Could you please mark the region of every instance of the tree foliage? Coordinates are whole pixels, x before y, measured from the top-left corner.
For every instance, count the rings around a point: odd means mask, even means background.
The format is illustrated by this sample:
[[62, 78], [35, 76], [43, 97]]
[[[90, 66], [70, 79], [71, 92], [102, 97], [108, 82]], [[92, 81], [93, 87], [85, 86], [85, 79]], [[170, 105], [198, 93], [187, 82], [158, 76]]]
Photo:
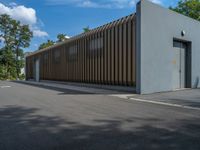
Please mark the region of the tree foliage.
[[50, 40], [47, 40], [47, 42], [40, 44], [39, 49], [40, 50], [51, 46], [54, 45], [54, 41]]
[[67, 40], [66, 35], [64, 34], [58, 34], [57, 37], [58, 41], [56, 42], [62, 42], [66, 40]]
[[24, 66], [24, 57], [23, 48], [25, 48], [29, 47], [31, 39], [33, 35], [31, 31], [30, 30], [28, 25], [24, 25], [17, 21], [9, 17], [11, 16], [4, 14], [0, 16], [0, 38], [3, 46], [1, 47], [0, 52], [0, 70], [1, 68], [0, 75], [0, 79], [10, 79], [19, 78], [21, 68], [25, 67]]
[[199, 21], [200, 21], [200, 0], [181, 0], [179, 1], [177, 6], [173, 8], [174, 7], [170, 7], [170, 9], [182, 14], [186, 16], [190, 17]]
[[91, 31], [90, 30], [89, 26], [88, 26], [84, 28], [83, 29], [84, 33]]
[[57, 37], [57, 41], [54, 42], [53, 40], [46, 40], [48, 41], [41, 44], [40, 45], [38, 49], [40, 50], [51, 46], [57, 43], [62, 42], [68, 39], [67, 37], [66, 39], [66, 34], [58, 34]]

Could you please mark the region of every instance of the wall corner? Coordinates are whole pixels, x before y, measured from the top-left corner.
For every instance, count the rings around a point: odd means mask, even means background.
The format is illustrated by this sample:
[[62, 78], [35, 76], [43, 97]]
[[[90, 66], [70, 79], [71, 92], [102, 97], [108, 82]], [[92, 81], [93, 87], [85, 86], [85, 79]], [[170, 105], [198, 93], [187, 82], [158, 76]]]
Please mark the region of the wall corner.
[[141, 1], [137, 3], [136, 10], [136, 93], [141, 94]]

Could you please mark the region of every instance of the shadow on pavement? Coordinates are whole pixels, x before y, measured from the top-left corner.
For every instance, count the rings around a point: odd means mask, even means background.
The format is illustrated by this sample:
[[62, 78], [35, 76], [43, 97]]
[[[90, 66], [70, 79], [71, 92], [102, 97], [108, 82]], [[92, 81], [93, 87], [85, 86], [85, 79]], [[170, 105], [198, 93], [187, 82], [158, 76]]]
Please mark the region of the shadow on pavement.
[[[97, 91], [97, 92], [93, 92], [93, 90], [92, 90], [89, 92], [82, 91], [80, 90], [76, 90], [66, 89], [55, 87], [49, 86], [39, 85], [33, 84], [26, 82], [28, 83], [16, 81], [11, 81], [14, 83], [20, 84], [33, 86], [39, 88], [41, 88], [51, 90], [57, 91], [62, 93], [57, 94], [60, 95], [75, 94], [103, 94], [107, 95], [114, 94], [134, 94], [134, 90], [133, 92], [124, 91], [116, 90], [110, 90], [101, 88], [97, 89], [96, 87]], [[78, 85], [77, 88], [79, 88]], [[101, 92], [98, 92], [99, 90]], [[87, 86], [86, 88], [88, 88]]]
[[[200, 118], [194, 118], [190, 120], [177, 120], [176, 127], [164, 128], [144, 124], [127, 130], [122, 130], [121, 126], [125, 120], [93, 120], [94, 124], [85, 125], [68, 120], [64, 120], [56, 116], [38, 115], [40, 110], [36, 108], [32, 108], [13, 106], [5, 106], [0, 108], [0, 149], [3, 150], [74, 150], [146, 150], [185, 150], [200, 150]], [[126, 121], [128, 121], [132, 124], [141, 120], [145, 120], [145, 118], [127, 118]], [[159, 121], [153, 119], [148, 121], [154, 122]]]
[[11, 81], [14, 83], [25, 85], [27, 85], [35, 87], [49, 90], [52, 90], [57, 91], [62, 93], [59, 93], [59, 95], [70, 94], [95, 94], [93, 93], [85, 92], [72, 90], [68, 89], [66, 89], [54, 87], [49, 86], [39, 85], [28, 83], [21, 82], [15, 81]]

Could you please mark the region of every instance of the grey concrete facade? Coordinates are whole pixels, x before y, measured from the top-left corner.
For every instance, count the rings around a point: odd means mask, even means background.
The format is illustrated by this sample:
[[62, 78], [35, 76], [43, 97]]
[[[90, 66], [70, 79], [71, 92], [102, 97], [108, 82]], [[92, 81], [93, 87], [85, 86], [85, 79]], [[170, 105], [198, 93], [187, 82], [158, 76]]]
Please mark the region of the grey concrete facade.
[[[199, 83], [200, 69], [200, 23], [195, 20], [177, 13], [170, 10], [154, 4], [145, 0], [143, 0], [137, 4], [137, 22], [136, 45], [136, 65], [137, 63], [136, 72], [136, 83], [137, 93], [144, 94], [165, 91], [172, 91], [173, 89], [173, 40], [176, 39], [189, 43], [190, 43], [191, 59], [191, 79], [190, 83], [192, 88], [200, 87]], [[183, 37], [181, 33], [183, 31], [185, 31], [185, 35]]]

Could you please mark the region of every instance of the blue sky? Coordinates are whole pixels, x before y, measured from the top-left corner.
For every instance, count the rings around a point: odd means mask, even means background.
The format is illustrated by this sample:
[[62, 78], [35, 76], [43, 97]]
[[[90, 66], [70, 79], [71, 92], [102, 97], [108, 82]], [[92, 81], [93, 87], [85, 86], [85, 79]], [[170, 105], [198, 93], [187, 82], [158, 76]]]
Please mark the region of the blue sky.
[[[88, 26], [91, 28], [94, 28], [119, 18], [130, 14], [135, 12], [135, 5], [138, 0], [0, 0], [0, 14], [5, 13], [18, 20], [25, 24], [29, 24], [34, 34], [34, 37], [31, 42], [31, 46], [25, 51], [32, 51], [36, 50], [41, 43], [46, 41], [47, 39], [56, 40], [56, 35], [59, 33], [63, 33], [71, 37], [78, 34], [82, 32], [82, 28]], [[176, 5], [178, 0], [150, 0], [156, 3], [165, 7], [174, 6]]]

